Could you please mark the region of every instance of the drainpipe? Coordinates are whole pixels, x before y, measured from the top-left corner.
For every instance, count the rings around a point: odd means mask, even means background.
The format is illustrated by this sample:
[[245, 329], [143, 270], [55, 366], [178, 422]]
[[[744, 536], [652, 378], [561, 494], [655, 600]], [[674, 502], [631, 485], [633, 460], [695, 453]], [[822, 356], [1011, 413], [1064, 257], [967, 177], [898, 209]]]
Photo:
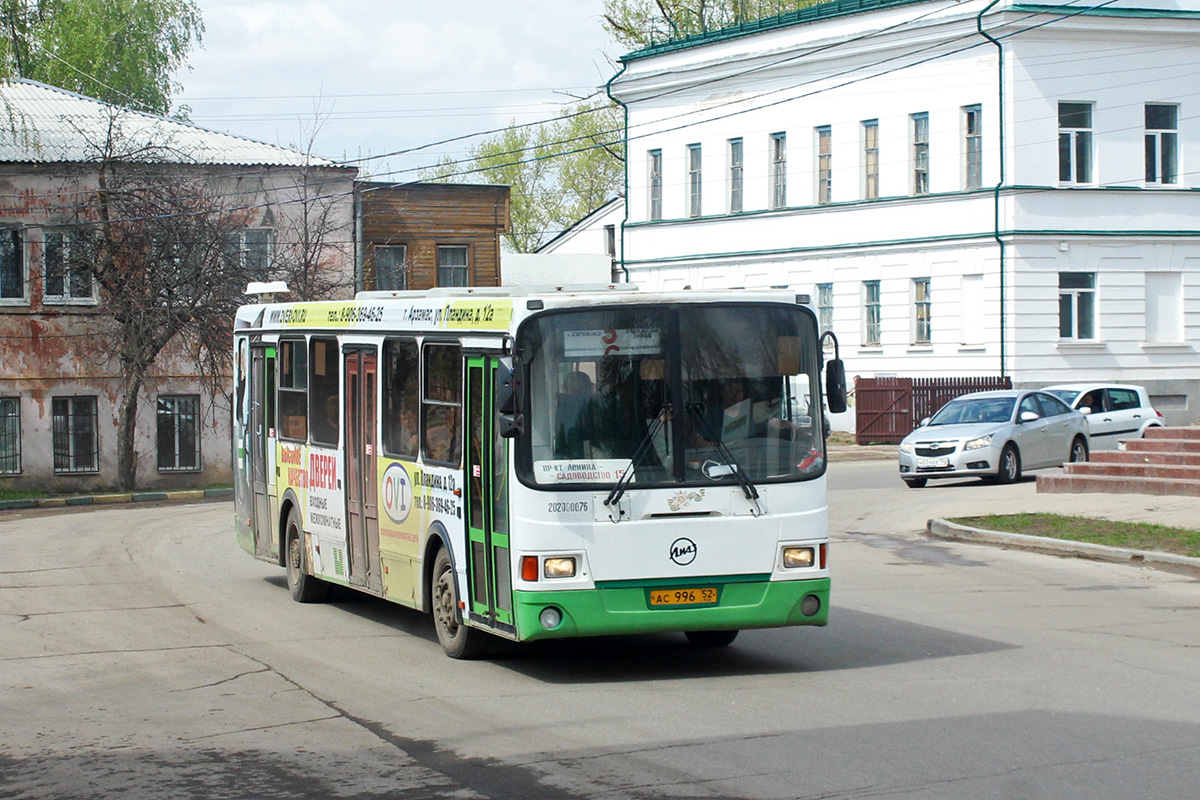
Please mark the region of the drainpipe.
[[628, 107], [612, 95], [611, 90], [612, 83], [625, 71], [627, 65], [623, 64], [621, 68], [605, 85], [605, 92], [611, 101], [621, 106], [624, 117], [623, 127], [625, 150], [625, 167], [623, 171], [624, 185], [624, 217], [620, 225], [620, 248], [619, 265], [624, 275], [625, 283], [630, 283], [630, 275], [625, 260], [625, 226], [629, 219], [629, 160], [631, 156], [628, 137], [629, 125], [628, 121], [629, 115]]
[[354, 187], [353, 196], [353, 203], [354, 259], [354, 273], [355, 293], [364, 290], [365, 286], [362, 205], [362, 186]]
[[1001, 234], [1001, 191], [1005, 183], [1006, 173], [1005, 142], [1004, 58], [1004, 52], [1001, 42], [984, 30], [982, 24], [982, 17], [1002, 0], [993, 0], [977, 14], [977, 32], [996, 46], [998, 53], [999, 180], [994, 189], [994, 237], [999, 249], [1000, 311], [1000, 367], [1001, 377], [1007, 376], [1006, 361], [1006, 304], [1005, 243]]

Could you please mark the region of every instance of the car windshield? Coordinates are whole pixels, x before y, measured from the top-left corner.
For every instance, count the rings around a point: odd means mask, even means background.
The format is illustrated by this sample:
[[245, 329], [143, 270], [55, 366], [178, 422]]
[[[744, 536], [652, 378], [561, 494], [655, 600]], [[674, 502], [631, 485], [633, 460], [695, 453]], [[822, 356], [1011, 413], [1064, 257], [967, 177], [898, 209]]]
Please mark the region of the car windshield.
[[528, 388], [527, 423], [518, 458], [519, 473], [528, 485], [570, 489], [612, 485], [627, 471], [633, 470], [627, 482], [640, 487], [809, 479], [824, 473], [824, 438], [818, 378], [817, 330], [814, 316], [797, 305], [721, 305], [628, 306], [595, 310], [545, 313], [527, 322], [518, 335], [518, 351], [526, 364]]
[[1048, 389], [1047, 391], [1063, 400], [1069, 406], [1080, 393], [1078, 390], [1070, 389]]
[[976, 423], [1002, 423], [1010, 421], [1015, 401], [1013, 397], [958, 399], [950, 402], [934, 415], [928, 424], [931, 426]]

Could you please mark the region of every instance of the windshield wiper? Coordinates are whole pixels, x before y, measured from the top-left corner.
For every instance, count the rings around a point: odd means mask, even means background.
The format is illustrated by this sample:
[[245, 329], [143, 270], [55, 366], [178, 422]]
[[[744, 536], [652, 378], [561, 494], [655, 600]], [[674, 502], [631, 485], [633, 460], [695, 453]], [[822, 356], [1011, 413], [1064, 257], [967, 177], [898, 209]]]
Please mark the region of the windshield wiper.
[[658, 432], [666, 422], [673, 418], [673, 405], [665, 404], [661, 408], [635, 452], [630, 461], [630, 465], [614, 485], [603, 504], [612, 507], [617, 504], [625, 492], [637, 467], [651, 446]]
[[742, 466], [719, 438], [714, 435], [703, 414], [703, 404], [698, 402], [690, 402], [685, 405], [693, 419], [693, 424], [698, 428], [701, 435], [708, 441], [712, 442], [718, 453], [732, 469], [734, 475], [743, 491], [746, 498], [754, 504], [756, 512], [754, 516], [760, 516], [762, 511], [758, 501], [760, 495], [756, 487], [746, 475]]

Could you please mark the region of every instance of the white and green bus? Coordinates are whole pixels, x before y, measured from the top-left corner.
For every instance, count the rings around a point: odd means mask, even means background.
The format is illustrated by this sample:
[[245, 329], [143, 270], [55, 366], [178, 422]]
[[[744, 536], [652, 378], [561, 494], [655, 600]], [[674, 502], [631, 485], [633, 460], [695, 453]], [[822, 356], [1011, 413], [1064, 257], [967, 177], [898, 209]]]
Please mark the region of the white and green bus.
[[432, 613], [439, 641], [452, 658], [478, 657], [496, 637], [512, 640], [674, 631], [701, 645], [728, 645], [740, 629], [827, 623], [829, 597], [824, 400], [835, 413], [845, 407], [844, 373], [836, 357], [824, 363], [819, 330], [807, 296], [779, 290], [657, 293], [616, 286], [514, 291], [493, 288], [361, 293], [351, 302], [249, 304], [236, 316], [234, 441], [236, 526], [239, 543], [253, 555], [285, 567], [292, 596], [302, 603], [322, 600], [333, 583]]

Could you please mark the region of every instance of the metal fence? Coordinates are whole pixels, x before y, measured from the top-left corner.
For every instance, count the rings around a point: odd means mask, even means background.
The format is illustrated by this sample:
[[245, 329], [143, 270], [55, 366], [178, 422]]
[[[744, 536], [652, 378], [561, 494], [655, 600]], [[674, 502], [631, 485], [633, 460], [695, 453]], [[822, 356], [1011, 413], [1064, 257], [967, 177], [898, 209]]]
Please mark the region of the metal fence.
[[856, 440], [857, 444], [880, 443], [898, 443], [915, 428], [921, 419], [930, 416], [955, 397], [971, 392], [1013, 388], [1011, 378], [996, 376], [942, 378], [914, 378], [896, 377], [855, 379], [856, 416]]

